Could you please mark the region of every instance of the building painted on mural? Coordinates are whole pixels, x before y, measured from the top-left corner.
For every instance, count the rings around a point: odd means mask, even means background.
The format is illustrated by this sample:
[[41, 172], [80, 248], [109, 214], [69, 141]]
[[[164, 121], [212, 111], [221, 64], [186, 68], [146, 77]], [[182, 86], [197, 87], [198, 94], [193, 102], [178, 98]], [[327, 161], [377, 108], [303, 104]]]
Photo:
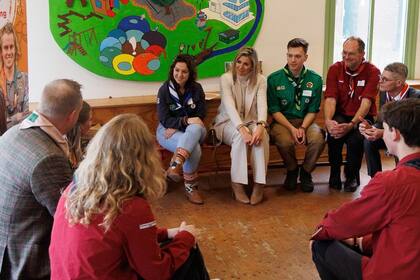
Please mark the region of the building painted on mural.
[[209, 0], [209, 10], [220, 15], [222, 19], [226, 20], [235, 25], [239, 25], [250, 17], [250, 5], [249, 0]]

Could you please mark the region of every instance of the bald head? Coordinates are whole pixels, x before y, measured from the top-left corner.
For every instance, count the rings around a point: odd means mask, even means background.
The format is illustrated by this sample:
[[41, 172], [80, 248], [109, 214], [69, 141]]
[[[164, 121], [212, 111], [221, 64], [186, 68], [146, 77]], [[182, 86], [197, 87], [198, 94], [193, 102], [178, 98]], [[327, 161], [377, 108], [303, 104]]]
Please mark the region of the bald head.
[[53, 81], [46, 85], [43, 91], [40, 104], [38, 109], [40, 113], [41, 113], [50, 119], [61, 120], [66, 118], [74, 111], [79, 111], [82, 104], [81, 85], [77, 82], [72, 80], [66, 79], [59, 79]]

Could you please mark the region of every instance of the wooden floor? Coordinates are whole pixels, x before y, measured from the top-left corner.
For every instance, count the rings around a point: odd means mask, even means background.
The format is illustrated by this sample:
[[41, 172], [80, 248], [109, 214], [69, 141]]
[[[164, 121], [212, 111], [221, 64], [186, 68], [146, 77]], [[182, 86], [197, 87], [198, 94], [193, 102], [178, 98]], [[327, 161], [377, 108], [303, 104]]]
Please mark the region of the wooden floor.
[[[210, 174], [202, 177], [200, 187], [205, 198], [205, 204], [201, 206], [193, 205], [185, 200], [182, 184], [170, 185], [169, 194], [152, 204], [159, 225], [169, 227], [176, 227], [183, 220], [196, 225], [201, 231], [199, 244], [204, 256], [211, 278], [234, 279], [320, 279], [312, 262], [308, 246], [309, 238], [315, 227], [327, 210], [335, 208], [345, 202], [357, 197], [360, 189], [355, 193], [346, 193], [328, 189], [329, 167], [318, 167], [313, 175], [315, 184], [315, 191], [309, 194], [300, 192], [288, 192], [281, 187], [285, 174], [285, 169], [269, 169], [268, 184], [265, 190], [265, 200], [262, 204], [255, 206], [239, 204], [233, 200], [230, 187], [230, 177], [228, 173]], [[364, 165], [361, 172], [361, 182], [363, 187], [369, 180]], [[389, 158], [385, 158], [384, 169], [392, 169], [395, 162]]]

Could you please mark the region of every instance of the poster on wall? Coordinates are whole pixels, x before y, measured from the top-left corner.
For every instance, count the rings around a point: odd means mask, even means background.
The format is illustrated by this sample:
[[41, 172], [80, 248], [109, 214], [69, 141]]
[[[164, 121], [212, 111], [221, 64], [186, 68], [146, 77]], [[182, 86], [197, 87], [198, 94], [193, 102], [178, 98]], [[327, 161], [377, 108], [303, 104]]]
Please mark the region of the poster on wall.
[[27, 40], [26, 0], [0, 0], [0, 89], [1, 93], [0, 104], [0, 134], [4, 131], [6, 126], [8, 128], [18, 123], [25, 118], [29, 111], [28, 80], [28, 63]]
[[243, 46], [253, 46], [262, 25], [264, 8], [264, 0], [49, 0], [50, 28], [53, 36], [60, 49], [76, 63], [94, 73], [109, 78], [140, 81], [162, 81], [167, 79], [169, 66], [176, 55], [180, 53], [193, 55], [198, 65], [198, 77], [203, 78], [220, 76], [225, 70], [225, 63], [233, 60], [237, 50]]

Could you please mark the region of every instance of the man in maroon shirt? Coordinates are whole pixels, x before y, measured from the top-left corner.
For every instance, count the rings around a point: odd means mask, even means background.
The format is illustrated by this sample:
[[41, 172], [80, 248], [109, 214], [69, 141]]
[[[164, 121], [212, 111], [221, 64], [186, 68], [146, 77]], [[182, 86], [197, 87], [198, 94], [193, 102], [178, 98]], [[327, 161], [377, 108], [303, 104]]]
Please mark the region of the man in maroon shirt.
[[328, 150], [331, 169], [329, 183], [330, 187], [339, 190], [342, 188], [341, 178], [342, 148], [345, 143], [347, 147], [346, 162], [344, 170], [346, 178], [344, 185], [344, 190], [350, 192], [354, 192], [360, 183], [359, 176], [359, 172], [363, 155], [363, 137], [357, 129], [360, 117], [373, 121], [373, 117], [376, 113], [375, 99], [378, 93], [379, 71], [374, 65], [364, 60], [364, 53], [365, 44], [360, 38], [354, 37], [350, 37], [343, 43], [343, 61], [337, 62], [330, 67], [328, 72], [326, 86], [324, 110], [325, 123], [328, 134]]
[[375, 177], [366, 185], [361, 193], [361, 197], [327, 213], [325, 217], [318, 226], [318, 230], [312, 236], [311, 246], [314, 262], [322, 279], [417, 279], [420, 274], [420, 167], [420, 99], [409, 98], [398, 102], [387, 103], [383, 108], [382, 113], [384, 129], [383, 139], [390, 153], [398, 157], [400, 161], [394, 170], [377, 173]]

